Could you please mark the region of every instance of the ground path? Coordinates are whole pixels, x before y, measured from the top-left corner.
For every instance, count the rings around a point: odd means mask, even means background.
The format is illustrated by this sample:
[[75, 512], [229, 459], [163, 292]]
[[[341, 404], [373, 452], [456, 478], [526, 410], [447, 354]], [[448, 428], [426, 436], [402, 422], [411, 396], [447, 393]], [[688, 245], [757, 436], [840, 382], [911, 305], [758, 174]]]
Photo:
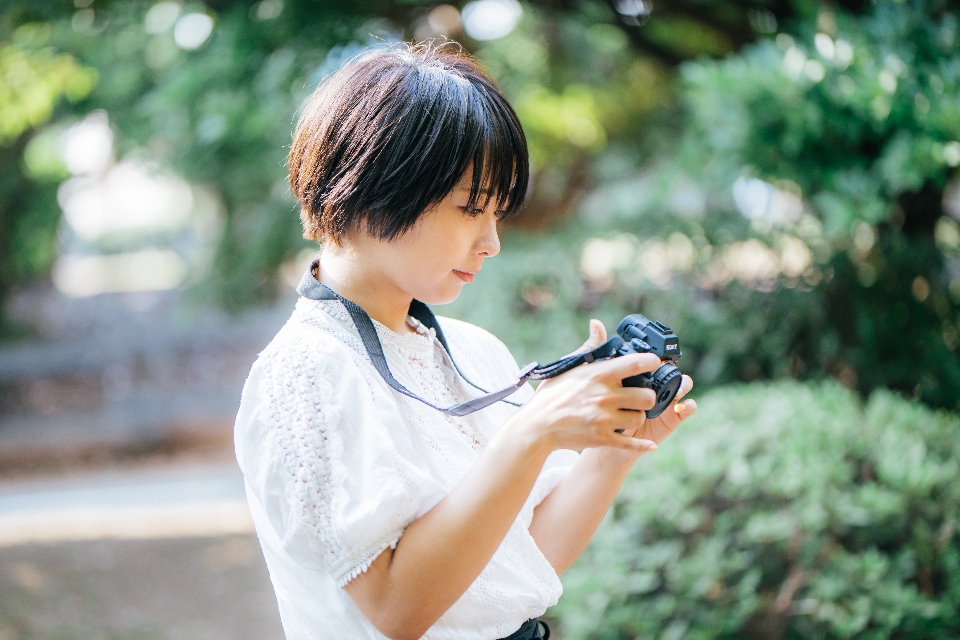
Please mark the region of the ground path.
[[244, 500], [242, 480], [234, 462], [197, 462], [141, 465], [39, 479], [10, 480], [0, 483], [0, 640], [282, 640], [282, 634], [272, 589]]

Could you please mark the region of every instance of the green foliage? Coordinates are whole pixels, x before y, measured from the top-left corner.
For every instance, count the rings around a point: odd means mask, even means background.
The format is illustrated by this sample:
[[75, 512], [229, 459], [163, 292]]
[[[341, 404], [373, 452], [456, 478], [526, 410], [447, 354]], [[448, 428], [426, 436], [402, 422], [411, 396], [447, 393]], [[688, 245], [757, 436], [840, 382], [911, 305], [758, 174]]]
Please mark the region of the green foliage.
[[850, 234], [859, 220], [873, 225], [901, 214], [907, 227], [932, 232], [933, 211], [911, 210], [909, 204], [897, 201], [906, 193], [918, 192], [927, 185], [940, 193], [960, 159], [960, 53], [957, 16], [938, 2], [880, 3], [869, 17], [857, 18], [841, 13], [830, 18], [830, 34], [804, 27], [797, 39], [782, 34], [776, 41], [747, 48], [742, 54], [722, 61], [706, 61], [684, 67], [685, 96], [692, 112], [693, 132], [703, 153], [724, 158], [713, 178], [727, 181], [744, 171], [771, 181], [791, 181], [811, 200], [829, 238]]
[[[878, 387], [895, 388], [937, 406], [957, 408], [960, 395], [960, 249], [960, 194], [960, 117], [960, 62], [956, 17], [938, 2], [880, 3], [868, 16], [823, 12], [814, 24], [798, 24], [795, 37], [783, 34], [720, 60], [705, 60], [682, 66], [679, 93], [688, 114], [684, 130], [662, 160], [639, 179], [632, 174], [600, 184], [580, 209], [584, 232], [594, 237], [581, 253], [586, 287], [599, 292], [601, 304], [656, 315], [679, 331], [689, 355], [683, 366], [705, 383], [772, 377], [835, 375], [866, 394]], [[611, 152], [598, 165], [617, 159]]]
[[[308, 245], [300, 236], [296, 208], [286, 185], [285, 153], [298, 108], [316, 84], [338, 64], [368, 44], [398, 41], [424, 20], [427, 9], [409, 3], [378, 5], [300, 2], [250, 6], [246, 3], [221, 3], [215, 14], [201, 4], [113, 3], [73, 11], [52, 6], [20, 6], [12, 1], [5, 16], [17, 33], [42, 33], [47, 49], [64, 51], [57, 60], [79, 60], [99, 73], [100, 82], [79, 105], [63, 105], [56, 125], [25, 139], [6, 167], [21, 181], [17, 198], [32, 207], [49, 208], [53, 187], [66, 176], [55, 155], [57, 135], [71, 122], [95, 109], [105, 110], [116, 135], [118, 159], [134, 152], [173, 169], [194, 183], [213, 188], [226, 214], [225, 230], [205, 292], [234, 310], [275, 295], [278, 267]], [[627, 103], [610, 95], [610, 80], [616, 80], [639, 96], [644, 82], [657, 79], [650, 63], [639, 64], [608, 7], [594, 2], [590, 20], [603, 19], [607, 24], [590, 24], [583, 15], [564, 16], [527, 7], [524, 24], [509, 37], [479, 48], [515, 99], [531, 132], [531, 146], [538, 162], [548, 165], [535, 189], [546, 203], [538, 209], [568, 211], [583, 183], [585, 159], [604, 144], [608, 130], [619, 136], [658, 101], [655, 94]], [[49, 269], [54, 251], [37, 252], [33, 246], [55, 247], [55, 225], [33, 225], [30, 242], [10, 242], [11, 259]], [[192, 11], [212, 15], [215, 25], [208, 41], [189, 51], [175, 44], [176, 20]], [[572, 171], [579, 171], [571, 190], [556, 186]], [[565, 35], [559, 42], [550, 40], [551, 24]], [[24, 272], [5, 278], [6, 285], [26, 279]], [[522, 61], [515, 56], [518, 45], [527, 52]], [[49, 217], [58, 219], [55, 204]]]
[[[450, 311], [494, 329], [527, 359], [544, 359], [579, 343], [587, 316], [598, 315], [612, 327], [624, 313], [642, 311], [672, 325], [684, 340], [684, 367], [703, 385], [771, 377], [835, 375], [864, 392], [886, 385], [952, 408], [960, 397], [960, 226], [942, 211], [960, 160], [956, 18], [939, 3], [879, 3], [860, 16], [803, 3], [673, 3], [632, 25], [608, 3], [591, 1], [566, 6], [526, 2], [520, 25], [504, 39], [467, 43], [505, 89], [525, 124], [536, 171], [526, 212], [505, 232], [504, 253], [484, 271], [503, 279], [470, 287]], [[217, 195], [225, 215], [224, 232], [202, 294], [235, 309], [274, 295], [279, 267], [309, 245], [300, 238], [295, 206], [285, 183], [284, 154], [298, 106], [323, 75], [367, 43], [408, 38], [423, 28], [430, 6], [413, 3], [221, 2], [216, 4], [98, 3], [87, 7], [2, 1], [4, 35], [34, 34], [30, 51], [96, 71], [97, 83], [79, 103], [57, 100], [49, 126], [24, 132], [0, 152], [4, 196], [0, 301], [10, 287], [46, 273], [57, 252], [56, 184], [67, 174], [55, 155], [59, 132], [94, 109], [104, 109], [115, 132], [117, 159], [139, 153]], [[739, 181], [751, 188], [769, 188], [787, 213], [739, 212], [730, 187]], [[210, 39], [189, 51], [174, 42], [176, 20], [193, 11], [213, 17]], [[719, 60], [704, 59], [683, 66], [679, 85], [669, 64], [688, 56], [725, 52], [780, 26], [780, 36]]]
[[[285, 186], [283, 159], [297, 110], [306, 94], [338, 63], [367, 44], [423, 37], [432, 3], [403, 1], [374, 3], [301, 0], [250, 2], [132, 2], [52, 3], [0, 0], [0, 37], [13, 40], [13, 34], [42, 34], [42, 43], [27, 68], [46, 74], [29, 73], [29, 88], [16, 96], [30, 96], [31, 115], [2, 120], [24, 139], [0, 159], [0, 172], [11, 176], [2, 193], [12, 207], [0, 232], [7, 264], [0, 268], [0, 306], [9, 289], [47, 272], [55, 256], [57, 212], [53, 196], [56, 181], [67, 177], [51, 151], [60, 130], [94, 110], [105, 110], [115, 133], [118, 159], [136, 152], [218, 193], [226, 216], [225, 230], [206, 291], [230, 309], [256, 303], [276, 293], [277, 268], [306, 245], [299, 237], [295, 207]], [[489, 43], [472, 42], [461, 30], [450, 34], [481, 56], [521, 110], [539, 169], [528, 221], [540, 228], [567, 217], [589, 180], [589, 163], [605, 141], [637, 140], [647, 128], [645, 116], [669, 94], [669, 73], [660, 66], [716, 49], [710, 40], [700, 47], [689, 33], [729, 31], [726, 46], [737, 46], [756, 37], [746, 17], [764, 6], [772, 21], [791, 15], [802, 2], [679, 2], [658, 9], [658, 16], [686, 27], [666, 34], [651, 24], [643, 25], [601, 0], [571, 4], [525, 3], [523, 24], [508, 37]], [[176, 21], [190, 12], [207, 15], [215, 21], [209, 40], [190, 50], [176, 45]], [[35, 133], [24, 130], [24, 121], [34, 126], [52, 116], [54, 127]], [[85, 100], [75, 104], [56, 100], [61, 94]], [[96, 70], [97, 87], [90, 89], [90, 69]], [[30, 231], [26, 234], [10, 230], [18, 225]], [[31, 213], [44, 211], [43, 224]], [[13, 222], [18, 216], [30, 219], [28, 223]]]
[[[227, 218], [208, 292], [228, 308], [237, 309], [275, 295], [277, 266], [307, 245], [301, 238], [297, 215], [286, 184], [285, 155], [297, 109], [324, 71], [322, 62], [332, 47], [349, 40], [369, 16], [315, 11], [295, 5], [268, 19], [261, 19], [247, 6], [226, 7], [217, 17], [211, 39], [196, 50], [181, 50], [173, 40], [177, 16], [203, 7], [184, 7], [165, 24], [144, 33], [145, 15], [150, 6], [120, 4], [105, 10], [109, 31], [98, 34], [63, 30], [63, 44], [98, 68], [118, 70], [120, 74], [104, 80], [91, 97], [91, 104], [105, 109], [121, 132], [126, 149], [147, 148], [158, 161], [171, 166], [192, 182], [211, 186], [221, 200]], [[113, 46], [102, 46], [105, 36], [113, 41]]]
[[15, 32], [12, 42], [0, 47], [0, 144], [8, 143], [16, 139], [24, 132], [43, 124], [51, 117], [54, 107], [62, 96], [75, 102], [87, 96], [96, 82], [97, 75], [93, 69], [81, 66], [70, 54], [57, 53], [47, 45], [49, 28], [38, 25], [25, 25]]
[[698, 399], [700, 411], [655, 453], [641, 459], [587, 552], [564, 577], [565, 594], [555, 611], [565, 638], [777, 639], [782, 638], [945, 638], [960, 635], [960, 463], [959, 420], [956, 415], [934, 411], [885, 391], [875, 392], [865, 404], [839, 384], [805, 385], [791, 382], [720, 388]]
[[[83, 99], [92, 91], [97, 80], [97, 72], [67, 53], [60, 53], [50, 45], [50, 26], [29, 24], [17, 28], [8, 40], [0, 42], [0, 197], [0, 308], [12, 285], [47, 273], [56, 253], [56, 229], [60, 214], [55, 198], [55, 185], [43, 177], [52, 168], [43, 165], [40, 145], [27, 145], [31, 133], [48, 121], [64, 98], [74, 104]], [[0, 336], [9, 332], [0, 312]], [[52, 169], [58, 179], [64, 177], [62, 171]], [[29, 175], [31, 168], [39, 169], [39, 175]]]
[[[804, 210], [791, 220], [777, 220], [769, 209], [755, 218], [748, 233], [771, 246], [792, 236], [808, 244], [822, 266], [823, 279], [814, 294], [824, 312], [820, 323], [794, 318], [774, 330], [786, 334], [794, 356], [840, 374], [845, 364], [853, 369], [846, 374], [865, 392], [882, 385], [916, 394], [935, 405], [955, 407], [960, 393], [960, 368], [956, 356], [960, 304], [957, 253], [935, 234], [938, 226], [953, 227], [948, 210], [960, 217], [960, 202], [945, 189], [960, 164], [960, 58], [956, 15], [940, 2], [879, 3], [869, 16], [856, 18], [842, 13], [822, 14], [817, 33], [811, 25], [800, 29], [797, 38], [779, 35], [776, 43], [762, 43], [724, 61], [695, 63], [683, 69], [684, 94], [691, 111], [690, 153], [701, 158], [701, 185], [718, 195], [740, 176], [755, 176], [802, 198]], [[833, 357], [824, 358], [824, 339], [837, 345]]]

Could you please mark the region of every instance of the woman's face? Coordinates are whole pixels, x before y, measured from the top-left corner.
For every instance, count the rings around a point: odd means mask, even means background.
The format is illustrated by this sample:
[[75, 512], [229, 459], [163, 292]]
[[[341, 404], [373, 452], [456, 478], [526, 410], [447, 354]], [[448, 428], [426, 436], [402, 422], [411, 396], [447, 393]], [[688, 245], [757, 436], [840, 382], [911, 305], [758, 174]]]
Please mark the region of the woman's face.
[[373, 268], [396, 289], [405, 295], [426, 303], [439, 304], [450, 302], [458, 296], [462, 287], [480, 271], [485, 258], [494, 256], [500, 251], [495, 198], [491, 198], [485, 209], [466, 210], [470, 189], [469, 171], [457, 187], [433, 208], [422, 215], [411, 229], [389, 242], [379, 240], [362, 232], [353, 233], [350, 241], [365, 259], [364, 269]]

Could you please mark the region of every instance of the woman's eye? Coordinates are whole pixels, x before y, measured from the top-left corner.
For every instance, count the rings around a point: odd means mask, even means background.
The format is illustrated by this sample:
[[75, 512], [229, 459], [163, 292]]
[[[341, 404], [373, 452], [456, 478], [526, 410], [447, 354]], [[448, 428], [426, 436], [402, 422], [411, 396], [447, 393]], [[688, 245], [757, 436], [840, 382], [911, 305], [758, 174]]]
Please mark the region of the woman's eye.
[[468, 207], [464, 206], [466, 207], [461, 207], [465, 214], [472, 216], [477, 216], [483, 213], [483, 209], [472, 207]]

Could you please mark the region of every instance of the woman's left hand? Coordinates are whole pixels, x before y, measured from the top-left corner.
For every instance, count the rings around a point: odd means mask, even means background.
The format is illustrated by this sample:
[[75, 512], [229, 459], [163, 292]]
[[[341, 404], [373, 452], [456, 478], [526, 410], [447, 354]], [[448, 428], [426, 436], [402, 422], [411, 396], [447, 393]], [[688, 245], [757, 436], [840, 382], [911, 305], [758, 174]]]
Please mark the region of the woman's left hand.
[[[637, 412], [637, 427], [632, 432], [628, 430], [624, 431], [625, 435], [654, 441], [659, 444], [664, 440], [686, 419], [695, 413], [698, 407], [694, 400], [681, 401], [684, 397], [693, 387], [693, 380], [688, 376], [683, 374], [681, 386], [673, 403], [657, 418], [647, 418], [644, 412]], [[577, 352], [593, 349], [607, 341], [607, 334], [604, 325], [598, 320], [593, 319], [590, 323], [590, 337]]]

